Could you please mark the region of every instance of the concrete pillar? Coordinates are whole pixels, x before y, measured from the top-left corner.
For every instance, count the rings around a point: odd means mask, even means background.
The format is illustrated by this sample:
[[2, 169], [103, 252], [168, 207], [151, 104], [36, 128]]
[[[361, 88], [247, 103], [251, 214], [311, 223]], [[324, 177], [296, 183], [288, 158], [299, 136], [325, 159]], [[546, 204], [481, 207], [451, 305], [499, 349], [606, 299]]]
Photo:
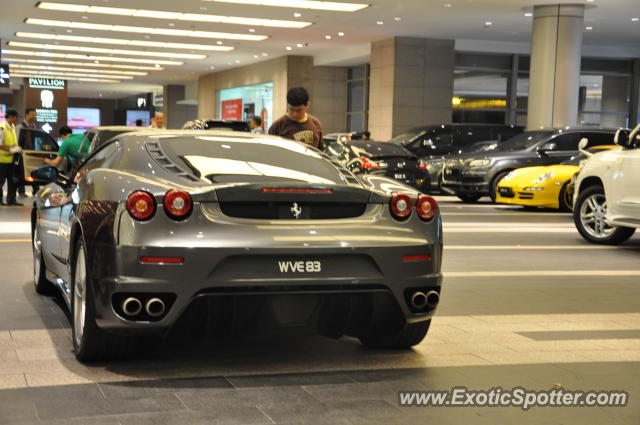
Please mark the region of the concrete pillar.
[[387, 140], [413, 127], [428, 124], [450, 123], [452, 119], [452, 105], [455, 58], [454, 41], [403, 37], [394, 37], [372, 43], [369, 107], [369, 128], [375, 140]]
[[[196, 118], [197, 106], [196, 104], [190, 104], [182, 102], [189, 99], [185, 99], [185, 85], [165, 85], [163, 91], [163, 95], [164, 99], [163, 108], [165, 116], [165, 125], [167, 129], [180, 129], [186, 121], [192, 120]], [[212, 118], [210, 117], [202, 117], [205, 118]]]
[[630, 103], [630, 122], [628, 126], [633, 127], [639, 123], [640, 123], [640, 59], [635, 59], [633, 62], [633, 69], [631, 86]]
[[530, 79], [527, 128], [532, 129], [572, 126], [576, 125], [578, 112], [579, 82], [584, 15], [584, 5], [547, 5], [534, 7], [534, 13], [530, 73]]
[[603, 76], [601, 111], [604, 113], [609, 112], [615, 112], [624, 113], [624, 115], [611, 115], [605, 114], [601, 115], [601, 126], [614, 128], [623, 127], [627, 127], [627, 119], [626, 115], [629, 111], [629, 81], [628, 77], [610, 76]]

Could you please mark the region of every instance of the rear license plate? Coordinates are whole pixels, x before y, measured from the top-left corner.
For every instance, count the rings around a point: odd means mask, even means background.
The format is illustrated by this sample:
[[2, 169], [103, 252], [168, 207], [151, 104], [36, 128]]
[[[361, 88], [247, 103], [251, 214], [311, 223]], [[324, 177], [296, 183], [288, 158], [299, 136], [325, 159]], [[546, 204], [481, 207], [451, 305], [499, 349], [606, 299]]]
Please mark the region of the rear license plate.
[[407, 174], [400, 174], [396, 173], [395, 175], [394, 173], [394, 178], [396, 179], [405, 180], [407, 178], [406, 175]]
[[282, 261], [278, 261], [277, 263], [280, 273], [320, 273], [322, 270], [322, 265], [321, 261], [313, 260], [304, 261], [302, 260], [284, 260]]

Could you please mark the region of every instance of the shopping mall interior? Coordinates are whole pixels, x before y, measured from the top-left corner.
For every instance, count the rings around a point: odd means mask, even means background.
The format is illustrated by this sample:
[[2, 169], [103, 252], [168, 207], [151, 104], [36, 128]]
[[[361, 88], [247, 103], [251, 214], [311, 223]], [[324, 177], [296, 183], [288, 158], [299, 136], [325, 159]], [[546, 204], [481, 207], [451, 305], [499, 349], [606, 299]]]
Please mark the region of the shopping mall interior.
[[183, 0], [0, 0], [0, 424], [314, 424], [608, 424], [640, 424], [640, 235], [640, 90], [640, 8], [637, 0], [395, 0]]

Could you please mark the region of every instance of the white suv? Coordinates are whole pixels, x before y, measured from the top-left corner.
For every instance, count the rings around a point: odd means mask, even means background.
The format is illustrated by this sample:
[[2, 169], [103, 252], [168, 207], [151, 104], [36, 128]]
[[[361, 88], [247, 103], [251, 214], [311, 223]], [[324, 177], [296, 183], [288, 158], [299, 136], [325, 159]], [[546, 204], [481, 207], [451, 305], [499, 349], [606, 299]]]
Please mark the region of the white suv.
[[618, 130], [615, 137], [615, 142], [620, 148], [602, 152], [592, 156], [584, 164], [576, 180], [573, 216], [577, 230], [589, 242], [604, 244], [619, 244], [629, 239], [640, 225], [640, 125], [631, 132], [627, 130]]

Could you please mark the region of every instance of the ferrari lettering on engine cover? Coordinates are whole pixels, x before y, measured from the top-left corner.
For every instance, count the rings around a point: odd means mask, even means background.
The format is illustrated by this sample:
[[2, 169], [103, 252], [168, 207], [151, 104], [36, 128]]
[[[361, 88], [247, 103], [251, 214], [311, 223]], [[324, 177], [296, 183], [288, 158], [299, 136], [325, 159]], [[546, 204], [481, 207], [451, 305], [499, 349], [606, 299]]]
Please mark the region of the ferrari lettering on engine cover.
[[295, 272], [300, 273], [317, 273], [321, 272], [321, 261], [278, 261], [278, 265], [281, 273]]

